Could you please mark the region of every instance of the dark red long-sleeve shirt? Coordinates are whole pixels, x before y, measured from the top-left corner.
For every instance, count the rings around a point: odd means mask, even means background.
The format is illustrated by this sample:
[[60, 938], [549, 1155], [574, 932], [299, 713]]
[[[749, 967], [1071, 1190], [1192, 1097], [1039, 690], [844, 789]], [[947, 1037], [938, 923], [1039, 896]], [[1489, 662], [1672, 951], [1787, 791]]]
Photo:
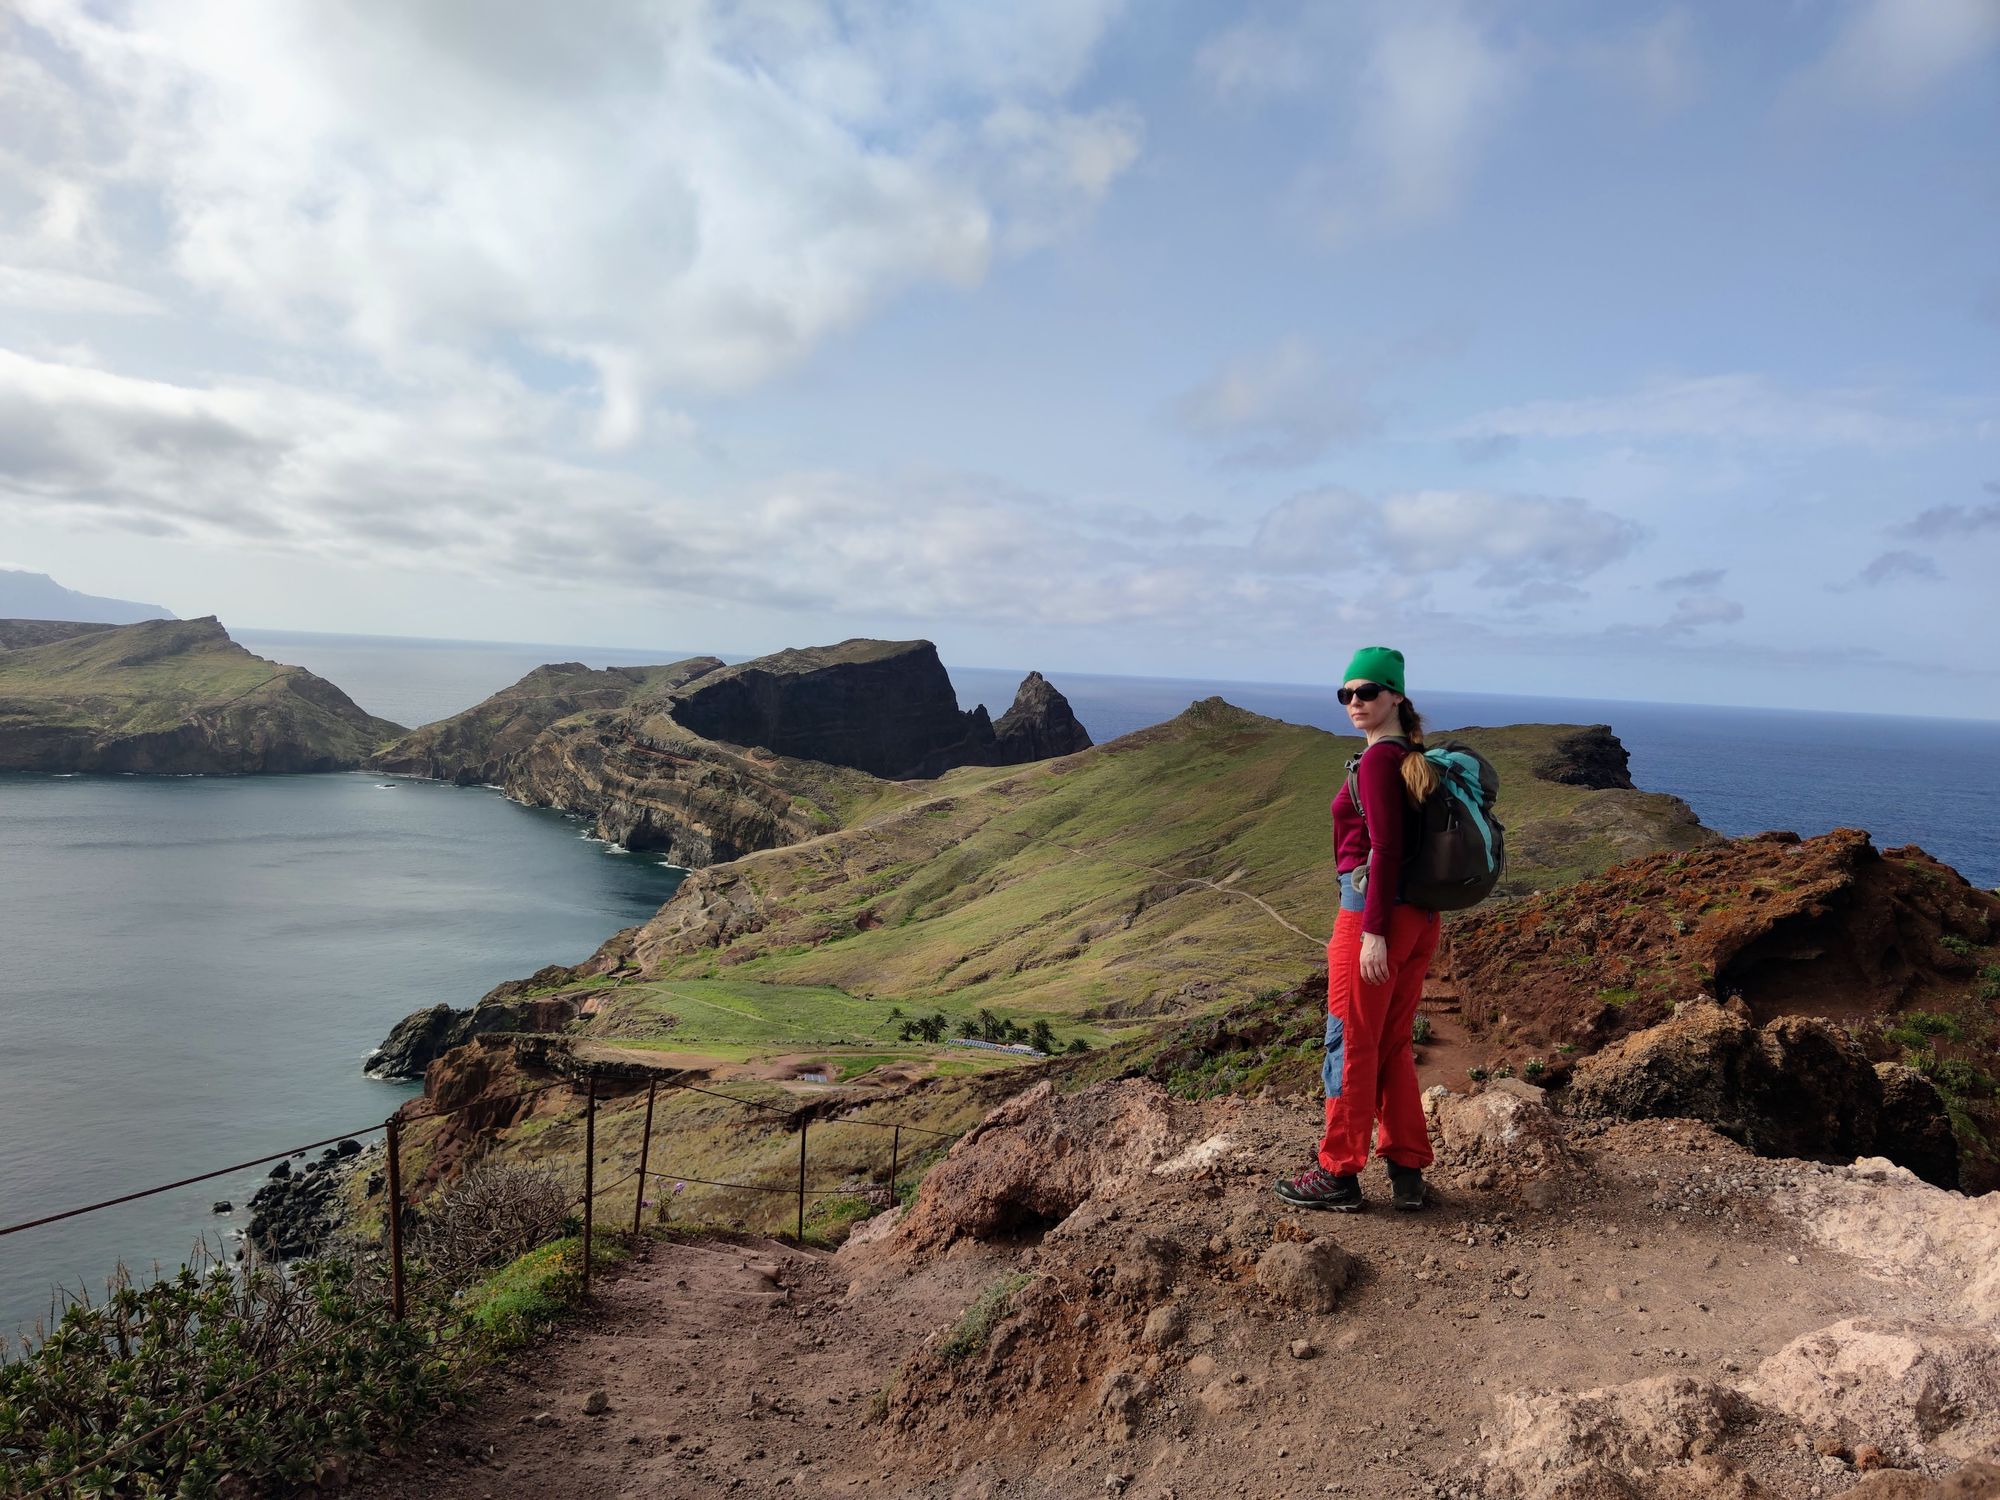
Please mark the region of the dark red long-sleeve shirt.
[[1330, 804], [1337, 873], [1345, 873], [1369, 864], [1362, 923], [1363, 933], [1388, 935], [1390, 911], [1397, 900], [1410, 809], [1399, 767], [1408, 750], [1402, 743], [1385, 740], [1368, 747], [1362, 755], [1355, 777], [1367, 818], [1354, 806], [1345, 780]]

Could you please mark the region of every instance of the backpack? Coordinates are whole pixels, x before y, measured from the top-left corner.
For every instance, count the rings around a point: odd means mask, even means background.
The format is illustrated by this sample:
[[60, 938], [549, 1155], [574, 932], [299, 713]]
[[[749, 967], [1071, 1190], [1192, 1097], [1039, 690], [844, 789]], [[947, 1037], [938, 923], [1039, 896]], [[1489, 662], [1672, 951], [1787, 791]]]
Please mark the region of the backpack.
[[[1413, 835], [1405, 852], [1400, 897], [1418, 908], [1436, 911], [1457, 911], [1477, 904], [1493, 891], [1505, 866], [1504, 828], [1492, 811], [1500, 789], [1497, 773], [1486, 758], [1468, 746], [1448, 740], [1425, 746], [1422, 752], [1439, 773], [1439, 786], [1415, 811]], [[1348, 762], [1347, 790], [1355, 808], [1359, 811], [1358, 755]], [[1409, 748], [1406, 739], [1392, 737]]]

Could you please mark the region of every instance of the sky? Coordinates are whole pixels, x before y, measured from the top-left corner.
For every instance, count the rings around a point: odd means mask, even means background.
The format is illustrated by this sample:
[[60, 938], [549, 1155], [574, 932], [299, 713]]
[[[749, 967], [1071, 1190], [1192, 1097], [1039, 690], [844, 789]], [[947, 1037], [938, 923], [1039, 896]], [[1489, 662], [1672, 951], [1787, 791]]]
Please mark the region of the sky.
[[855, 635], [932, 638], [953, 664], [1308, 683], [1334, 680], [1357, 645], [1403, 648], [1413, 697], [1438, 689], [2000, 717], [2000, 150], [2000, 0], [1785, 0], [1667, 5], [1017, 0], [1012, 4], [413, 0], [298, 6], [212, 0], [16, 0], [0, 10], [0, 565], [246, 627], [758, 653]]

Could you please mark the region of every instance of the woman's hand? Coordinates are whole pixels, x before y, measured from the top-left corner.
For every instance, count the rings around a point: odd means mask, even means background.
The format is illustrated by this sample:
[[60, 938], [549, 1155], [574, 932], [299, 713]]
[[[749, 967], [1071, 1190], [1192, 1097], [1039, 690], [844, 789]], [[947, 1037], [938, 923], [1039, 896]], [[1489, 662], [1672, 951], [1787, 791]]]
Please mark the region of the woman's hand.
[[1390, 973], [1385, 935], [1364, 932], [1360, 953], [1360, 973], [1363, 981], [1371, 985], [1380, 985], [1387, 981]]

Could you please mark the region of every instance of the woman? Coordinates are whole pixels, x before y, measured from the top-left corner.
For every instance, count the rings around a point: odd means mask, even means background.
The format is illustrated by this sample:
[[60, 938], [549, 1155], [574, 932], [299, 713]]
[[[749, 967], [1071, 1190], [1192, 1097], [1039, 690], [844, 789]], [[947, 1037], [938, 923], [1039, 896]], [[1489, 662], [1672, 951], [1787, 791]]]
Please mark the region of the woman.
[[1352, 1212], [1364, 1207], [1358, 1177], [1367, 1160], [1371, 1133], [1380, 1120], [1378, 1153], [1387, 1161], [1394, 1207], [1413, 1211], [1425, 1205], [1423, 1170], [1433, 1160], [1413, 1058], [1412, 1028], [1428, 966], [1439, 937], [1439, 914], [1400, 901], [1402, 862], [1417, 807], [1437, 786], [1437, 771], [1422, 754], [1422, 720], [1405, 695], [1404, 658], [1399, 651], [1377, 645], [1355, 653], [1337, 696], [1366, 743], [1356, 769], [1333, 799], [1331, 811], [1341, 903], [1328, 946], [1329, 989], [1323, 1073], [1326, 1092], [1325, 1129], [1314, 1165], [1275, 1186], [1278, 1197], [1297, 1206]]

